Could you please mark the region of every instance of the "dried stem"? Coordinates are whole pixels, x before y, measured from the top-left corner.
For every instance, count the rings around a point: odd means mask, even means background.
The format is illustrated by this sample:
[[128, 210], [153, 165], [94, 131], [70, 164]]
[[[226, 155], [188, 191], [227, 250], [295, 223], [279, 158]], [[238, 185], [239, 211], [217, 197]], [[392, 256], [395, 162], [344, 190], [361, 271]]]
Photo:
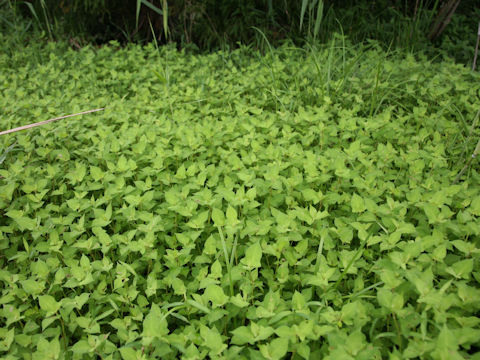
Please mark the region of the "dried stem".
[[478, 52], [480, 37], [480, 21], [479, 24], [477, 34], [477, 38], [475, 50], [473, 63], [472, 66], [472, 71], [474, 71], [476, 67], [476, 64]]
[[430, 32], [427, 36], [429, 40], [433, 40], [437, 38], [442, 33], [446, 26], [450, 21], [453, 15], [461, 0], [448, 0], [443, 6], [440, 10], [433, 25], [432, 26]]
[[39, 122], [23, 126], [0, 132], [0, 135], [4, 135], [15, 132], [28, 129], [46, 124], [52, 122], [62, 119], [85, 114], [91, 113], [103, 110], [106, 108], [98, 108], [100, 109], [95, 109], [82, 112], [68, 115], [62, 116]]

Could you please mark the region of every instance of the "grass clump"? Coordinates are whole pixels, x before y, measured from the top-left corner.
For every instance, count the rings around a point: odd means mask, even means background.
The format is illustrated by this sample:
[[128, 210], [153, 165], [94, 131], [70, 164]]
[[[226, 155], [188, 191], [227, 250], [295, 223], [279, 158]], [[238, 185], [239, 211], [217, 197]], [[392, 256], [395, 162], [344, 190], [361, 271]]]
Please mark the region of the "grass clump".
[[445, 358], [466, 358], [477, 352], [480, 337], [479, 304], [480, 193], [478, 167], [474, 161], [457, 184], [451, 183], [477, 145], [479, 76], [451, 62], [433, 63], [423, 58], [381, 51], [375, 43], [355, 48], [339, 35], [327, 46], [302, 49], [285, 46], [262, 55], [246, 48], [196, 57], [167, 48], [130, 46], [116, 50], [115, 43], [98, 49], [67, 50], [60, 44], [49, 43], [42, 50], [25, 48], [11, 56], [0, 54], [1, 130], [70, 113], [106, 106], [104, 112], [53, 124], [0, 138], [1, 155], [9, 148], [0, 166], [0, 259], [1, 309], [0, 352], [4, 358], [102, 359], [201, 358], [278, 359], [286, 356], [297, 359]]

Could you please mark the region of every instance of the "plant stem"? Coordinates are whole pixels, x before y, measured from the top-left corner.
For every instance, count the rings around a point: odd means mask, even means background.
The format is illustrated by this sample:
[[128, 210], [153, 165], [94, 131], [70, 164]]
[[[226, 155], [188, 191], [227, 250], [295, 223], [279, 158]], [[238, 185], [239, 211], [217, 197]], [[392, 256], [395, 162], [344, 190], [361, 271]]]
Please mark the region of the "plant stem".
[[[234, 297], [233, 287], [233, 283], [231, 273], [231, 265], [229, 259], [228, 253], [225, 240], [223, 233], [223, 232], [220, 226], [217, 227], [220, 236], [224, 253], [225, 263], [226, 263], [229, 280], [230, 286], [230, 295]], [[233, 246], [236, 246], [236, 242], [235, 245]], [[232, 253], [233, 255], [233, 250]]]
[[477, 38], [475, 50], [473, 63], [472, 66], [472, 71], [474, 71], [476, 67], [476, 63], [477, 59], [479, 45], [480, 39], [480, 21], [479, 24], [477, 34]]

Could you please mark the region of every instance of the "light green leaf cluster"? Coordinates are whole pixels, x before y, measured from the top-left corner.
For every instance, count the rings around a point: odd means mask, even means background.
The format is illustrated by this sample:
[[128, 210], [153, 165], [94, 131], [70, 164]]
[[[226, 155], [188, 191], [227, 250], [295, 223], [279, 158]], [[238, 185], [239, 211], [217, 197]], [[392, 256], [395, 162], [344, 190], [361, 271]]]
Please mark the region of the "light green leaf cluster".
[[4, 129], [104, 105], [104, 112], [62, 121], [0, 138], [0, 156], [8, 148], [0, 168], [0, 357], [7, 359], [259, 359], [317, 359], [446, 358], [470, 358], [478, 348], [480, 335], [480, 176], [475, 162], [457, 185], [451, 183], [476, 144], [479, 133], [477, 113], [480, 82], [477, 75], [449, 62], [435, 63], [409, 55], [386, 54], [374, 46], [352, 49], [337, 35], [328, 46], [305, 49], [282, 47], [264, 55], [248, 49], [194, 56], [171, 48], [105, 46], [74, 51], [53, 43], [20, 49], [12, 58], [0, 53], [0, 126]]

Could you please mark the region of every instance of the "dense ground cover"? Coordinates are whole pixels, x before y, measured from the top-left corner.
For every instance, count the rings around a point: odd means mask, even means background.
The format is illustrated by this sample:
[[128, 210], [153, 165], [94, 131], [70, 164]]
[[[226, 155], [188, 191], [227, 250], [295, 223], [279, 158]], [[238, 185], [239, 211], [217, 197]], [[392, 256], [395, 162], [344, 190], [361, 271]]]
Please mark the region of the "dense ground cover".
[[478, 141], [479, 76], [451, 62], [435, 63], [397, 53], [385, 54], [373, 44], [368, 47], [345, 47], [344, 39], [337, 37], [329, 45], [316, 49], [280, 48], [262, 56], [245, 48], [232, 52], [191, 57], [168, 48], [130, 46], [121, 50], [112, 46], [74, 51], [59, 43], [0, 54], [0, 130], [87, 109], [106, 106], [103, 112], [50, 124], [40, 128], [0, 137], [0, 340], [0, 355], [6, 359], [189, 359], [214, 358], [261, 359], [300, 358], [353, 359], [406, 358], [447, 359], [477, 358], [480, 345], [480, 254], [480, 178], [476, 162], [457, 184], [452, 183]]

